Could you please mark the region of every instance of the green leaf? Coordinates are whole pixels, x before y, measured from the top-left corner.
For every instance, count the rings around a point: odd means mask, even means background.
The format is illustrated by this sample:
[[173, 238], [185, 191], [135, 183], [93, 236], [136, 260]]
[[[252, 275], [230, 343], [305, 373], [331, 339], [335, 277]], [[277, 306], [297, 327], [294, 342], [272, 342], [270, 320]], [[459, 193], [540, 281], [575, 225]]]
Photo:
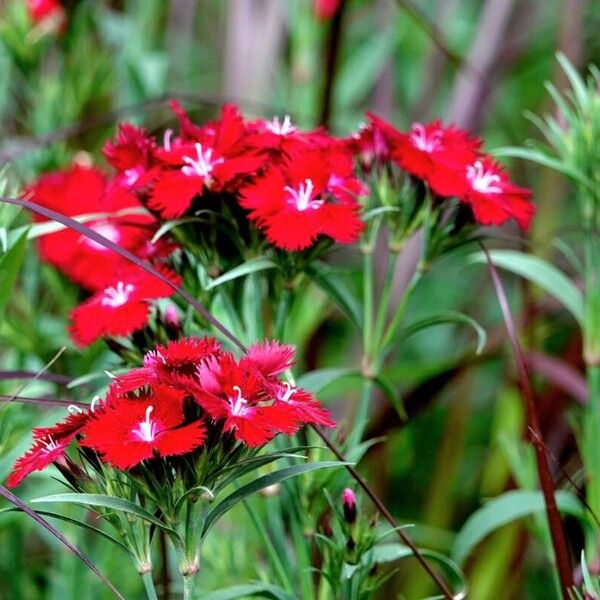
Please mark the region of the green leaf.
[[355, 296], [341, 279], [327, 264], [317, 261], [315, 261], [306, 268], [306, 273], [338, 306], [348, 317], [355, 327], [360, 330], [362, 324], [362, 313], [360, 305]]
[[133, 502], [121, 498], [100, 494], [72, 493], [51, 495], [33, 499], [31, 503], [58, 503], [62, 502], [94, 507], [95, 508], [107, 508], [118, 512], [122, 512], [133, 515], [155, 525], [167, 533], [179, 537], [176, 532], [159, 519], [149, 512]]
[[477, 335], [478, 341], [476, 351], [478, 355], [483, 351], [487, 340], [487, 335], [484, 328], [473, 318], [460, 312], [450, 311], [445, 311], [422, 319], [408, 326], [399, 332], [398, 336], [401, 338], [406, 338], [422, 330], [435, 325], [453, 323], [464, 324], [468, 325], [474, 329]]
[[516, 147], [507, 147], [496, 149], [492, 154], [497, 157], [511, 157], [524, 159], [549, 168], [567, 176], [590, 190], [594, 190], [594, 183], [580, 171], [556, 158], [549, 155], [545, 152], [538, 150], [528, 148]]
[[272, 261], [263, 257], [258, 257], [247, 261], [225, 273], [208, 284], [205, 289], [210, 290], [234, 279], [253, 273], [264, 270], [275, 268], [277, 265]]
[[392, 382], [387, 379], [383, 374], [379, 374], [374, 379], [374, 381], [379, 388], [386, 397], [402, 421], [404, 422], [408, 421], [408, 415], [407, 413], [401, 397], [398, 393]]
[[27, 233], [24, 233], [10, 249], [6, 254], [0, 258], [0, 324], [4, 322], [4, 317], [7, 305], [10, 298], [21, 266], [23, 261], [27, 240]]
[[[118, 547], [130, 556], [135, 559], [135, 557], [131, 550], [120, 541], [104, 531], [89, 524], [83, 521], [57, 513], [49, 511], [39, 510], [38, 509], [37, 514], [47, 517], [54, 518], [70, 523], [94, 533], [109, 541]], [[15, 507], [16, 508], [8, 508], [0, 510], [0, 514], [6, 512], [22, 512], [20, 509]]]
[[[491, 250], [489, 254], [494, 265], [512, 272], [534, 283], [560, 302], [572, 315], [581, 326], [584, 320], [584, 305], [583, 296], [579, 289], [572, 283], [564, 273], [543, 259], [514, 250]], [[477, 252], [469, 257], [469, 261], [475, 263], [487, 263], [486, 257], [483, 252]]]
[[296, 381], [297, 385], [317, 395], [329, 385], [343, 378], [351, 376], [354, 377], [361, 377], [360, 372], [349, 368], [324, 368], [314, 370], [303, 374], [298, 377]]
[[213, 508], [207, 515], [203, 528], [202, 537], [206, 535], [214, 523], [224, 514], [243, 499], [262, 489], [296, 476], [320, 469], [345, 466], [350, 463], [335, 461], [324, 461], [307, 464], [301, 464], [284, 468], [264, 476], [258, 478], [239, 488], [228, 496]]
[[[456, 537], [452, 551], [452, 559], [459, 564], [463, 564], [475, 546], [491, 533], [503, 526], [519, 519], [545, 511], [544, 499], [541, 491], [516, 490], [505, 493], [489, 502], [471, 515]], [[584, 508], [575, 495], [563, 490], [555, 492], [556, 503], [560, 511], [570, 514], [582, 520], [585, 518]]]
[[[379, 564], [393, 562], [414, 556], [413, 551], [408, 547], [399, 543], [386, 543], [375, 545], [369, 553], [364, 553], [361, 562], [363, 566], [369, 566], [374, 563]], [[468, 585], [465, 576], [459, 566], [450, 559], [440, 553], [426, 549], [419, 548], [419, 554], [434, 561], [441, 565], [450, 576], [453, 589], [453, 598], [466, 598]]]
[[203, 594], [203, 600], [237, 600], [241, 598], [256, 596], [270, 598], [274, 600], [295, 600], [296, 597], [277, 586], [266, 583], [256, 583], [254, 584], [248, 584], [232, 586], [211, 593]]

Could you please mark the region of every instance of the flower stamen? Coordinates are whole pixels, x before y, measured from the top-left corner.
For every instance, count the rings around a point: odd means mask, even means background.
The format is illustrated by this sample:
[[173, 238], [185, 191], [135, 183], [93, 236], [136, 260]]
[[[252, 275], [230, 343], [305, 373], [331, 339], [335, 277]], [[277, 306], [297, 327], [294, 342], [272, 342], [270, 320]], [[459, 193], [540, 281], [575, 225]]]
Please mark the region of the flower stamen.
[[314, 191], [314, 185], [311, 179], [306, 178], [297, 190], [287, 185], [284, 189], [291, 197], [289, 202], [295, 204], [297, 210], [302, 212], [309, 208], [314, 209], [318, 209], [323, 204], [323, 200], [315, 200], [311, 199]]
[[156, 429], [157, 427], [156, 422], [150, 419], [150, 415], [153, 410], [153, 406], [151, 405], [146, 408], [145, 416], [145, 420], [139, 423], [139, 427], [135, 429], [131, 432], [135, 435], [142, 441], [147, 442], [151, 442], [155, 439], [156, 435]]
[[204, 179], [209, 179], [212, 172], [215, 166], [224, 162], [222, 158], [213, 159], [213, 148], [208, 148], [204, 151], [201, 144], [196, 142], [195, 146], [197, 157], [193, 158], [188, 156], [183, 156], [183, 161], [187, 165], [181, 168], [181, 170], [186, 176], [198, 176]]
[[428, 135], [424, 126], [420, 123], [416, 123], [411, 126], [410, 138], [412, 142], [419, 150], [430, 153], [440, 149], [441, 143], [442, 132], [438, 131], [434, 131]]
[[474, 190], [484, 194], [498, 194], [502, 193], [502, 188], [499, 184], [501, 183], [501, 179], [499, 175], [494, 173], [490, 170], [485, 170], [481, 161], [477, 160], [473, 165], [467, 166], [467, 178]]
[[242, 415], [245, 411], [245, 406], [249, 402], [243, 397], [242, 392], [239, 386], [233, 386], [233, 388], [237, 393], [237, 398], [233, 399], [229, 397], [229, 401], [231, 408], [231, 414], [234, 416], [238, 416]]
[[134, 285], [130, 284], [125, 284], [121, 281], [119, 281], [116, 286], [107, 287], [104, 291], [104, 296], [101, 300], [101, 304], [104, 306], [108, 306], [115, 308], [123, 305], [128, 301], [130, 294], [135, 290]]

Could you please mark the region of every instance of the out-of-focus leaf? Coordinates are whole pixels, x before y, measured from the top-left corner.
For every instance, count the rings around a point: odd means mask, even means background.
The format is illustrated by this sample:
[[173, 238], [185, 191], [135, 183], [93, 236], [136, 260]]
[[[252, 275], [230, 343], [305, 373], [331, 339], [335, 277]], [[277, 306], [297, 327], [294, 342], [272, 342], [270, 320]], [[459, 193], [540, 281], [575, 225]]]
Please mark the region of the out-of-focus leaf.
[[355, 326], [360, 329], [362, 322], [362, 314], [360, 304], [354, 295], [337, 274], [327, 264], [316, 261], [307, 267], [306, 272], [311, 279], [331, 298], [348, 317]]
[[[455, 539], [452, 552], [452, 559], [459, 564], [463, 564], [475, 546], [491, 533], [501, 527], [524, 517], [545, 511], [544, 499], [541, 491], [515, 490], [503, 494], [489, 502], [471, 515]], [[584, 508], [575, 495], [570, 492], [560, 490], [555, 493], [556, 502], [560, 511], [574, 516], [583, 521], [585, 517]]]
[[317, 395], [325, 388], [329, 385], [345, 377], [361, 377], [360, 371], [348, 368], [324, 368], [315, 370], [305, 373], [298, 377], [296, 382], [298, 386], [303, 388]]
[[296, 597], [277, 586], [265, 583], [257, 583], [253, 584], [246, 584], [233, 586], [202, 595], [204, 600], [236, 600], [240, 598], [251, 597], [256, 596], [264, 598], [270, 598], [274, 600], [295, 600]]
[[[490, 257], [495, 266], [505, 269], [534, 283], [556, 299], [569, 311], [579, 324], [583, 324], [584, 316], [584, 307], [583, 296], [579, 289], [572, 283], [564, 273], [543, 259], [514, 250], [489, 250]], [[488, 263], [484, 252], [477, 252], [469, 257], [470, 262], [477, 263]]]
[[13, 291], [19, 270], [23, 261], [27, 240], [27, 235], [25, 232], [10, 250], [0, 258], [0, 323], [4, 322], [4, 316], [7, 305]]
[[473, 328], [477, 336], [478, 340], [476, 350], [476, 354], [480, 354], [484, 349], [487, 339], [487, 335], [484, 328], [474, 319], [462, 313], [453, 311], [445, 311], [422, 319], [410, 325], [403, 329], [398, 333], [398, 337], [402, 338], [406, 338], [422, 330], [435, 325], [455, 323], [458, 324], [465, 324]]

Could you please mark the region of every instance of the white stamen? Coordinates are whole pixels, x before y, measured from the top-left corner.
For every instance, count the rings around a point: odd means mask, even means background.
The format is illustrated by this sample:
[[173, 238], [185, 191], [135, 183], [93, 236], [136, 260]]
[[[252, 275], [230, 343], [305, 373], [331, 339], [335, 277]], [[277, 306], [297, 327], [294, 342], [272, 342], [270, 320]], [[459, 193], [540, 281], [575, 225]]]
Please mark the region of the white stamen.
[[416, 122], [411, 128], [410, 139], [417, 148], [428, 153], [435, 151], [440, 147], [442, 133], [439, 131], [434, 131], [428, 136], [424, 126]]
[[113, 379], [117, 378], [116, 377], [116, 375], [115, 375], [109, 371], [108, 370], [104, 370], [104, 372], [108, 378]]
[[98, 405], [102, 402], [102, 398], [100, 396], [96, 395], [97, 396], [94, 396], [90, 405], [90, 409], [93, 413], [95, 409], [97, 405]]
[[126, 170], [123, 172], [124, 178], [124, 183], [129, 186], [131, 186], [140, 178], [141, 172], [139, 168], [134, 167]]
[[71, 404], [67, 407], [67, 411], [71, 414], [74, 415], [79, 414], [83, 414], [84, 411], [78, 406], [74, 405], [75, 404]]
[[237, 393], [237, 398], [235, 399], [229, 398], [229, 402], [231, 407], [231, 414], [234, 416], [238, 416], [242, 414], [245, 410], [245, 406], [248, 401], [242, 396], [242, 392], [239, 386], [233, 386], [233, 388]]
[[208, 148], [204, 151], [201, 144], [196, 142], [195, 147], [198, 158], [194, 158], [184, 155], [183, 160], [187, 165], [181, 168], [181, 170], [186, 176], [198, 176], [207, 179], [216, 165], [223, 163], [223, 158], [213, 159], [213, 148]]
[[164, 132], [163, 141], [163, 145], [164, 149], [168, 152], [171, 151], [171, 139], [173, 134], [173, 130], [169, 128]]
[[314, 189], [314, 185], [311, 179], [306, 178], [303, 184], [300, 184], [297, 190], [287, 186], [284, 188], [291, 197], [291, 203], [295, 204], [298, 211], [303, 211], [309, 208], [314, 209], [318, 209], [323, 204], [323, 200], [313, 200], [311, 199]]
[[279, 122], [279, 118], [275, 116], [272, 121], [266, 122], [265, 126], [268, 130], [277, 135], [284, 136], [297, 130], [297, 127], [292, 124], [291, 119], [289, 115], [285, 115], [284, 119], [282, 123]]
[[283, 383], [286, 388], [285, 392], [278, 391], [277, 396], [277, 400], [285, 402], [289, 402], [292, 396], [297, 392], [297, 388], [293, 387], [289, 382], [285, 381]]
[[501, 179], [499, 175], [494, 173], [490, 170], [485, 170], [481, 161], [477, 160], [473, 165], [467, 166], [467, 178], [474, 190], [484, 194], [497, 194], [502, 193], [502, 188], [499, 184], [501, 183]]
[[151, 405], [147, 407], [145, 415], [145, 420], [142, 422], [140, 422], [138, 427], [131, 432], [134, 434], [142, 441], [147, 442], [152, 442], [156, 436], [156, 423], [150, 419], [150, 415], [153, 410], [153, 406]]
[[48, 436], [47, 441], [42, 440], [42, 442], [45, 447], [44, 451], [42, 452], [48, 453], [52, 451], [53, 450], [60, 448], [60, 444], [59, 444], [50, 436]]
[[124, 305], [128, 300], [130, 295], [135, 289], [132, 284], [125, 284], [120, 280], [115, 287], [109, 287], [104, 290], [104, 296], [101, 300], [101, 304], [104, 306], [108, 306], [115, 308]]

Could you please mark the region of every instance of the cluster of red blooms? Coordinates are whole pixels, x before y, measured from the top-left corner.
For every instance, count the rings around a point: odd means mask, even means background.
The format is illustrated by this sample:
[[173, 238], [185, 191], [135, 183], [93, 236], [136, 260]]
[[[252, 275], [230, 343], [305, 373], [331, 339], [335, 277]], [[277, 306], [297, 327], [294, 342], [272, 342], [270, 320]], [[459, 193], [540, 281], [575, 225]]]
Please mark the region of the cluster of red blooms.
[[[161, 222], [191, 214], [200, 209], [218, 209], [220, 199], [233, 198], [270, 245], [287, 252], [299, 252], [310, 248], [321, 237], [345, 244], [356, 243], [365, 225], [361, 217], [361, 199], [369, 190], [357, 175], [359, 167], [390, 163], [427, 184], [438, 201], [453, 196], [470, 206], [477, 223], [496, 226], [513, 217], [522, 228], [528, 228], [534, 212], [529, 190], [514, 186], [500, 166], [481, 151], [481, 141], [453, 127], [443, 127], [438, 121], [427, 125], [417, 123], [405, 134], [371, 114], [369, 125], [348, 139], [336, 139], [321, 129], [305, 133], [292, 124], [288, 116], [283, 119], [246, 121], [236, 106], [225, 104], [218, 119], [203, 125], [194, 124], [177, 103], [171, 103], [180, 125], [179, 136], [168, 129], [160, 142], [140, 128], [122, 123], [115, 140], [105, 143], [104, 155], [116, 173], [110, 178], [96, 168], [79, 166], [42, 176], [27, 192], [36, 202], [71, 216], [87, 213], [108, 213], [112, 214], [87, 223], [92, 229], [137, 255], [158, 265], [175, 284], [178, 277], [165, 266], [175, 245], [163, 240], [156, 244], [150, 243]], [[95, 295], [72, 312], [72, 337], [82, 346], [104, 336], [126, 336], [147, 324], [152, 301], [172, 294], [170, 287], [138, 272], [101, 245], [68, 229], [41, 238], [40, 255]]]
[[[9, 487], [16, 486], [33, 471], [42, 470], [54, 463], [68, 471], [71, 464], [65, 452], [75, 439], [80, 447], [94, 450], [101, 460], [120, 470], [132, 469], [143, 461], [200, 452], [209, 438], [223, 444], [226, 439], [254, 448], [262, 446], [278, 434], [293, 435], [303, 424], [316, 424], [331, 427], [335, 425], [329, 414], [310, 393], [280, 378], [293, 364], [293, 347], [275, 342], [257, 343], [239, 360], [221, 348], [214, 338], [181, 338], [144, 355], [143, 366], [113, 380], [105, 400], [85, 411], [72, 405], [72, 413], [63, 421], [51, 427], [33, 429], [34, 445], [24, 456], [18, 459], [8, 480]], [[214, 430], [218, 435], [208, 435]]]
[[408, 133], [403, 133], [374, 114], [368, 114], [370, 124], [353, 137], [355, 151], [362, 154], [367, 163], [375, 161], [381, 163], [391, 162], [414, 177], [426, 183], [434, 195], [442, 198], [455, 197], [471, 207], [476, 222], [485, 225], [499, 225], [513, 218], [523, 230], [529, 229], [536, 209], [531, 202], [531, 190], [514, 185], [500, 164], [481, 151], [482, 141], [453, 126], [444, 127], [439, 120], [426, 125], [414, 123]]

